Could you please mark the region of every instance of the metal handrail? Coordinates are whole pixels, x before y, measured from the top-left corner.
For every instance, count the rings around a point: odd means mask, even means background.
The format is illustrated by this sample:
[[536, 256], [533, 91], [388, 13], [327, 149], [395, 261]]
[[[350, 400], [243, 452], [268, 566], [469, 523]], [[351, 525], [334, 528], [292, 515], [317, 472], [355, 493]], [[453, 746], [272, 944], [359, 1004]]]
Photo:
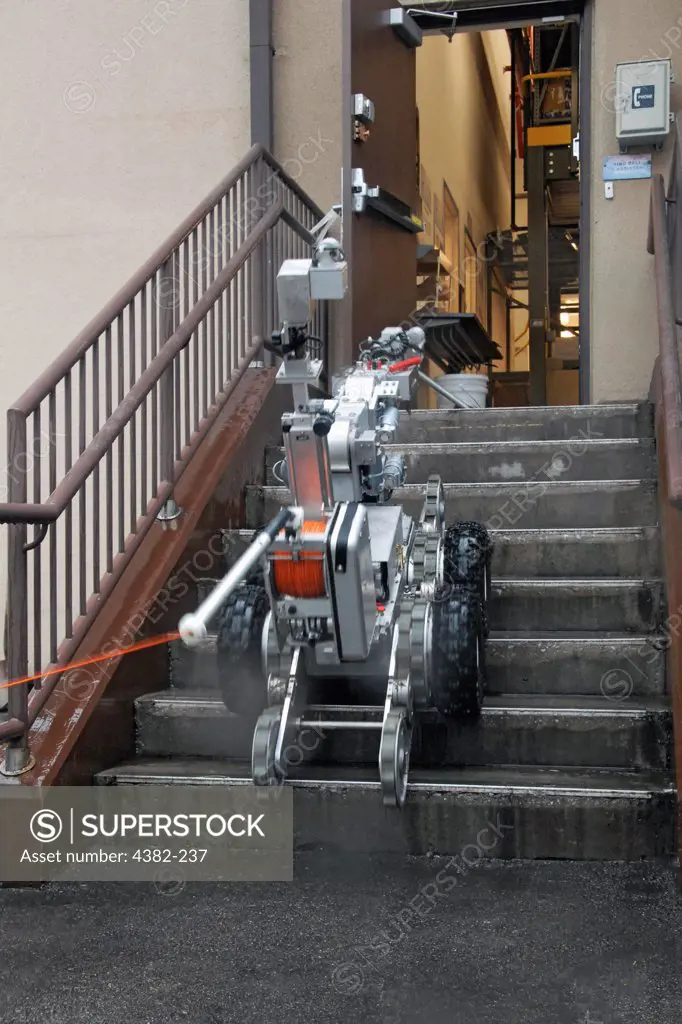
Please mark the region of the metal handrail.
[[[206, 426], [197, 436], [184, 463], [178, 465], [178, 470], [173, 481], [166, 481], [161, 485], [156, 499], [147, 510], [147, 514], [117, 567], [117, 571], [109, 576], [98, 591], [99, 607], [110, 597], [123, 572], [142, 543], [183, 474], [190, 464], [191, 458], [216, 418], [211, 417]], [[67, 667], [92, 626], [94, 616], [83, 616], [70, 637], [60, 645], [55, 664]], [[52, 670], [40, 686], [35, 688], [28, 704], [27, 722], [30, 729], [62, 677]], [[224, 399], [218, 408], [222, 408], [236, 388], [250, 364], [258, 346], [254, 345], [245, 356], [224, 393]], [[0, 723], [0, 741], [21, 736], [26, 731], [23, 720], [12, 717]]]
[[[8, 411], [8, 467], [22, 467], [9, 475], [9, 501], [0, 505], [0, 522], [9, 526], [6, 666], [10, 680], [50, 671], [29, 694], [28, 680], [10, 688], [8, 720], [0, 724], [0, 741], [9, 741], [5, 759], [10, 771], [25, 771], [29, 764], [28, 731], [61, 679], [55, 668], [67, 668], [102, 607], [172, 495], [174, 489], [262, 345], [265, 333], [279, 322], [275, 276], [283, 258], [307, 255], [312, 238], [310, 230], [323, 213], [263, 147], [256, 146], [196, 208]], [[326, 306], [320, 303], [313, 326], [314, 336], [325, 337]], [[48, 425], [50, 441], [46, 455], [34, 447]], [[49, 616], [41, 603], [46, 581], [49, 588]], [[49, 563], [41, 562], [41, 547], [47, 539]], [[35, 526], [29, 543], [27, 524]]]
[[[680, 557], [682, 534], [682, 377], [680, 369], [680, 329], [682, 325], [682, 137], [682, 114], [677, 113], [673, 132], [673, 148], [667, 196], [663, 178], [659, 173], [653, 176], [647, 248], [654, 258], [660, 355], [658, 372], [653, 385], [657, 396], [657, 438], [662, 458], [659, 471], [661, 488], [661, 524], [665, 553], [665, 571], [668, 609], [679, 609], [682, 604], [682, 561]], [[670, 617], [663, 628], [669, 639], [666, 666], [671, 707], [673, 750], [672, 754], [677, 792], [677, 810], [676, 845], [678, 853], [682, 845], [682, 684], [680, 680], [682, 661], [682, 642], [678, 629], [672, 626]], [[682, 890], [682, 874], [677, 881]]]
[[[277, 178], [320, 220], [324, 213], [287, 173], [282, 166], [261, 144], [252, 147], [241, 161], [183, 221], [180, 225], [106, 305], [8, 410], [29, 415], [36, 407], [88, 351], [94, 341], [124, 312], [126, 307], [152, 279], [154, 273], [170, 258], [217, 203], [259, 159], [271, 168]], [[284, 218], [292, 227], [295, 221], [284, 210]], [[301, 236], [309, 240], [307, 233]]]
[[[132, 387], [123, 401], [106, 421], [44, 504], [33, 504], [29, 502], [18, 504], [0, 503], [0, 523], [48, 524], [57, 520], [70, 502], [78, 493], [86, 479], [101, 460], [103, 452], [110, 448], [176, 357], [185, 347], [196, 330], [247, 260], [271, 229], [281, 220], [288, 224], [307, 244], [312, 244], [313, 236], [299, 225], [280, 203], [276, 203], [261, 220], [223, 270]], [[251, 347], [254, 354], [259, 345]], [[14, 406], [9, 412], [19, 412]], [[176, 473], [174, 483], [179, 479]]]
[[660, 357], [661, 393], [664, 415], [666, 469], [668, 484], [668, 500], [677, 508], [682, 508], [682, 380], [680, 372], [676, 325], [674, 312], [673, 283], [668, 226], [666, 220], [666, 201], [663, 175], [655, 174], [652, 184], [651, 219], [652, 223], [652, 247], [655, 258], [655, 275], [658, 317]]
[[180, 247], [220, 200], [260, 158], [273, 171], [277, 178], [311, 210], [317, 219], [322, 219], [323, 212], [287, 173], [282, 166], [260, 143], [250, 149], [245, 156], [215, 188], [210, 192], [155, 251], [129, 280], [77, 336], [74, 340], [46, 369], [10, 408], [28, 415], [44, 399], [69, 370], [74, 368], [96, 339], [106, 330], [107, 326], [117, 319], [143, 287], [150, 282], [154, 274]]
[[[652, 181], [650, 214], [647, 247], [649, 253], [654, 255], [654, 272], [656, 288], [660, 357], [661, 398], [663, 410], [662, 422], [665, 433], [665, 450], [668, 499], [675, 508], [682, 509], [682, 376], [680, 370], [678, 340], [678, 328], [681, 324], [676, 312], [676, 302], [682, 302], [682, 294], [676, 294], [676, 280], [682, 272], [682, 264], [678, 261], [682, 252], [682, 215], [677, 204], [677, 198], [682, 192], [677, 179], [682, 169], [682, 118], [679, 113], [676, 118], [674, 146], [670, 174], [669, 194], [667, 198], [662, 174], [655, 174]], [[675, 234], [675, 246], [671, 246], [671, 234]]]

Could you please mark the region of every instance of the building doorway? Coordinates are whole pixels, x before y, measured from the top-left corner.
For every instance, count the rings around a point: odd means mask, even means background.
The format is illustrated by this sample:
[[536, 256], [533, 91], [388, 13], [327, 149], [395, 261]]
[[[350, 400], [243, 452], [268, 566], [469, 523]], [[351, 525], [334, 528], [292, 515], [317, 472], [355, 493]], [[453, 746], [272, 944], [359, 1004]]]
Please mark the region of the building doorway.
[[[351, 92], [364, 94], [375, 103], [376, 120], [367, 139], [351, 148], [352, 169], [366, 165], [365, 181], [403, 205], [404, 220], [372, 214], [353, 217], [354, 335], [369, 333], [368, 305], [397, 311], [384, 322], [401, 322], [414, 311], [475, 315], [500, 354], [489, 369], [495, 405], [560, 405], [587, 401], [589, 287], [580, 287], [589, 267], [589, 221], [585, 204], [587, 190], [580, 174], [581, 161], [586, 166], [589, 114], [581, 86], [590, 71], [582, 66], [586, 49], [586, 26], [583, 5], [573, 0], [510, 1], [502, 7], [488, 0], [404, 5], [404, 22], [379, 30], [371, 11], [385, 19], [386, 3], [352, 0], [353, 19]], [[381, 55], [391, 64], [383, 86], [377, 71]], [[360, 248], [363, 281], [358, 280], [356, 255]], [[414, 179], [397, 170], [396, 165], [411, 169]], [[421, 224], [415, 238], [408, 220]], [[381, 282], [381, 266], [393, 268]], [[400, 138], [404, 135], [406, 158], [402, 160]], [[375, 269], [371, 285], [367, 273], [370, 262]], [[414, 284], [407, 267], [410, 252]]]

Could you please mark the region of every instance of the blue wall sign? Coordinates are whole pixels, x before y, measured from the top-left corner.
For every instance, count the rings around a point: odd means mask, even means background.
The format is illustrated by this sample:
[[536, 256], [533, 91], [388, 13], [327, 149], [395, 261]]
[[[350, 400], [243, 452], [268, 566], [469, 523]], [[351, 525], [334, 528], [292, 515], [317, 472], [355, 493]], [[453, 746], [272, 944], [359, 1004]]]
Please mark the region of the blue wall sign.
[[648, 154], [624, 154], [604, 158], [603, 167], [603, 180], [607, 181], [647, 179], [652, 177], [652, 156]]

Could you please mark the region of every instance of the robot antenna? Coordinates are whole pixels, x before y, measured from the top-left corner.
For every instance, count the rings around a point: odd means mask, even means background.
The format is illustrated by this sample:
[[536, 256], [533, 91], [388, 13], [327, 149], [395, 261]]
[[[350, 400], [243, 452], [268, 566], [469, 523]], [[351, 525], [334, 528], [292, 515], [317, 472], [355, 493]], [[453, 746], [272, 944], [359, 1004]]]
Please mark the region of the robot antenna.
[[336, 205], [329, 210], [321, 220], [310, 229], [310, 234], [316, 239], [318, 243], [323, 241], [326, 237], [337, 218], [342, 225], [342, 206]]

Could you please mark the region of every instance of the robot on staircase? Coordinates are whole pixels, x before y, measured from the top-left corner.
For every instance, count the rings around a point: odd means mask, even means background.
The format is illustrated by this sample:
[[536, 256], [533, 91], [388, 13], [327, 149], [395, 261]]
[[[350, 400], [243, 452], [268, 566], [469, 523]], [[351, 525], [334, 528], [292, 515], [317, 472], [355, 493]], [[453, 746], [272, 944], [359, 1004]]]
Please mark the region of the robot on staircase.
[[[291, 492], [291, 503], [279, 511], [195, 612], [182, 618], [178, 631], [188, 647], [205, 643], [209, 621], [218, 620], [218, 654], [224, 697], [230, 710], [239, 710], [244, 683], [238, 663], [265, 673], [268, 703], [258, 717], [252, 740], [252, 778], [259, 785], [276, 785], [290, 775], [286, 752], [312, 723], [321, 734], [337, 730], [372, 729], [379, 733], [379, 777], [384, 804], [402, 807], [406, 798], [410, 752], [416, 717], [434, 709], [445, 718], [479, 714], [483, 697], [487, 599], [489, 590], [491, 545], [485, 528], [475, 523], [446, 524], [443, 484], [437, 475], [427, 481], [420, 518], [412, 519], [391, 498], [406, 476], [403, 457], [385, 450], [395, 439], [401, 410], [413, 401], [427, 348], [422, 329], [385, 328], [380, 337], [363, 343], [357, 363], [334, 378], [331, 397], [319, 397], [323, 364], [310, 356], [308, 331], [314, 301], [340, 299], [345, 293], [346, 266], [339, 243], [333, 238], [318, 239], [311, 260], [285, 260], [277, 279], [282, 328], [267, 346], [282, 361], [275, 380], [292, 388], [293, 409], [282, 416], [285, 480]], [[377, 697], [374, 706], [338, 702], [346, 682], [366, 679]]]

